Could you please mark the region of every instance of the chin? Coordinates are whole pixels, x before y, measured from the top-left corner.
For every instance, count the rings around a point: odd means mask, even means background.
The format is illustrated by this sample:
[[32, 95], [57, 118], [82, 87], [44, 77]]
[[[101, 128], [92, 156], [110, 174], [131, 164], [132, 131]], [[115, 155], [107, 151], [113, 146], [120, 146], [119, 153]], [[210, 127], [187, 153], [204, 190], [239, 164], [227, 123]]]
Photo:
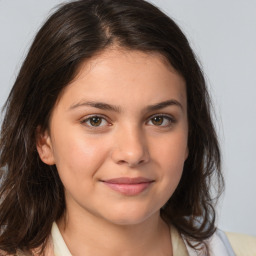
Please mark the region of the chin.
[[118, 225], [126, 226], [129, 225], [137, 225], [143, 223], [157, 215], [160, 216], [159, 211], [155, 212], [144, 211], [136, 209], [124, 209], [123, 211], [115, 212], [115, 215], [109, 216], [109, 218], [106, 218], [112, 223]]

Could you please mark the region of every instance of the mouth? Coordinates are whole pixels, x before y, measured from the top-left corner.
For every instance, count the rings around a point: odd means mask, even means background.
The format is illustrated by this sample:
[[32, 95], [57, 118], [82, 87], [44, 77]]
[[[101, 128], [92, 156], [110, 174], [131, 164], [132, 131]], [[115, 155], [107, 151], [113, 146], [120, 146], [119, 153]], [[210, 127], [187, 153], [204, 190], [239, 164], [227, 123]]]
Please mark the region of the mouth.
[[133, 196], [138, 195], [144, 191], [154, 182], [156, 182], [154, 180], [142, 177], [131, 178], [127, 177], [121, 177], [119, 178], [112, 179], [106, 180], [102, 180], [103, 183], [111, 189], [124, 195], [129, 196]]

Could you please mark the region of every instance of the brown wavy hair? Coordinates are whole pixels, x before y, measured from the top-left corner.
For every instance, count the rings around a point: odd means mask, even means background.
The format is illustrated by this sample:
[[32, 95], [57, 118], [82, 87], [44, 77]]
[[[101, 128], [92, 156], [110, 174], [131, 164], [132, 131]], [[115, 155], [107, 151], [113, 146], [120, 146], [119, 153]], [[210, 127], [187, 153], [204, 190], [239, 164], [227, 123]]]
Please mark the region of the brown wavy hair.
[[[112, 45], [117, 45], [126, 49], [137, 50], [144, 52], [157, 52], [166, 58], [169, 62], [184, 78], [186, 82], [189, 131], [188, 143], [189, 155], [185, 163], [182, 178], [176, 190], [165, 206], [161, 210], [161, 216], [167, 222], [175, 226], [188, 242], [195, 241], [201, 244], [215, 232], [215, 214], [214, 205], [216, 200], [223, 188], [223, 179], [220, 166], [221, 158], [217, 139], [211, 115], [211, 105], [203, 74], [187, 39], [174, 21], [153, 5], [143, 0], [80, 0], [61, 5], [50, 17], [38, 32], [18, 75], [4, 108], [5, 114], [1, 129], [0, 150], [1, 187], [0, 192], [0, 249], [13, 254], [17, 249], [30, 250], [46, 243], [51, 231], [52, 223], [60, 218], [65, 210], [64, 189], [55, 166], [48, 166], [41, 161], [36, 149], [36, 127], [47, 129], [49, 118], [57, 99], [63, 90], [75, 76], [80, 64]], [[212, 196], [211, 191], [214, 184], [217, 192]]]

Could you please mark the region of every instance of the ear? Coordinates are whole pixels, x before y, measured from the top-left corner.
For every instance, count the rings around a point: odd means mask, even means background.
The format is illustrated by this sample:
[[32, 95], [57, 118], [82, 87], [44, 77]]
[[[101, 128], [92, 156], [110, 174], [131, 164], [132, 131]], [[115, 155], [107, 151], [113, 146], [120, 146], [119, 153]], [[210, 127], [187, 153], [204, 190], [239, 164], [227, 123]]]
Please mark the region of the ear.
[[43, 131], [42, 131], [41, 127], [37, 127], [36, 134], [36, 144], [37, 150], [41, 160], [46, 164], [50, 165], [54, 165], [55, 163], [53, 152], [52, 144], [50, 135], [48, 131], [47, 130]]

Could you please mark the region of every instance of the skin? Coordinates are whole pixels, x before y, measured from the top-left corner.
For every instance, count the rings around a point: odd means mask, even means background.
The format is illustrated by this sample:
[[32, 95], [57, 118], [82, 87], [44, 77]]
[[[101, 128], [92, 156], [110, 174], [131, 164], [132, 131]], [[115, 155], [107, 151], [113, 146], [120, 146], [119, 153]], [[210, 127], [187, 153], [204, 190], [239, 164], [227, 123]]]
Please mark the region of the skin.
[[[49, 165], [56, 164], [59, 174], [64, 186], [66, 202], [66, 211], [63, 217], [58, 223], [59, 228], [68, 247], [73, 255], [109, 255], [113, 256], [148, 255], [172, 255], [172, 249], [169, 228], [160, 217], [160, 209], [169, 199], [179, 183], [182, 173], [184, 162], [188, 156], [187, 139], [188, 133], [186, 87], [184, 80], [166, 60], [159, 54], [112, 48], [105, 51], [86, 62], [81, 66], [76, 77], [63, 91], [53, 110], [48, 130], [38, 134], [37, 148], [42, 161]], [[146, 189], [135, 195], [127, 195], [111, 189], [104, 181], [121, 177], [143, 177], [152, 181]], [[100, 105], [94, 102], [105, 103]], [[167, 104], [158, 105], [163, 102]]]

